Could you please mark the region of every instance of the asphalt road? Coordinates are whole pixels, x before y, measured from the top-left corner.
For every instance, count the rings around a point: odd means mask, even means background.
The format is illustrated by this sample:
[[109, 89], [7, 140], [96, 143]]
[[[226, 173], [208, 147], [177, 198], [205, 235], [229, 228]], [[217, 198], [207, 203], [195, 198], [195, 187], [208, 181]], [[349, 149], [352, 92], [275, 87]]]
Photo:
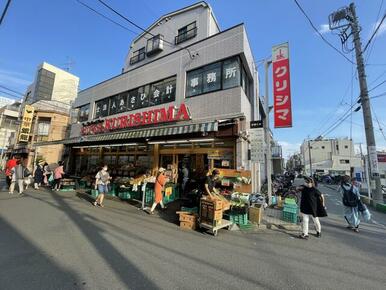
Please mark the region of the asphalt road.
[[346, 230], [337, 193], [321, 186], [321, 190], [326, 194], [329, 217], [322, 220], [322, 239], [314, 237], [307, 241], [297, 239], [298, 232], [289, 232], [277, 230], [264, 230], [249, 232], [220, 231], [219, 236], [215, 237], [204, 233], [180, 230], [178, 226], [163, 216], [150, 216], [125, 202], [107, 201], [104, 208], [95, 208], [86, 200], [72, 193], [62, 193], [28, 190], [25, 196], [11, 196], [6, 192], [0, 192], [0, 289], [386, 289], [386, 217], [381, 214], [373, 214], [377, 223], [363, 224], [359, 234]]

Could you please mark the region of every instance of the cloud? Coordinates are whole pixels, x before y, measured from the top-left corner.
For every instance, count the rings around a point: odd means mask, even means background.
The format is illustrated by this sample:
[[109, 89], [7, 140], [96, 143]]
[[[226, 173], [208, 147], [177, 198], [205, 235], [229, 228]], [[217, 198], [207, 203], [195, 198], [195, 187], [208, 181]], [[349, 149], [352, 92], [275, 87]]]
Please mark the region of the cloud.
[[318, 31], [320, 32], [318, 33], [324, 34], [328, 33], [329, 31], [330, 33], [329, 24], [323, 24], [321, 25], [320, 26], [320, 27]]
[[29, 80], [27, 76], [21, 73], [12, 71], [4, 70], [0, 70], [0, 83], [6, 85], [10, 87], [15, 87], [19, 88], [21, 87], [25, 87], [31, 84], [32, 82], [33, 81]]
[[283, 158], [287, 159], [289, 155], [292, 155], [297, 152], [300, 152], [300, 143], [290, 143], [286, 141], [278, 141], [279, 145], [283, 146], [282, 147], [282, 154]]

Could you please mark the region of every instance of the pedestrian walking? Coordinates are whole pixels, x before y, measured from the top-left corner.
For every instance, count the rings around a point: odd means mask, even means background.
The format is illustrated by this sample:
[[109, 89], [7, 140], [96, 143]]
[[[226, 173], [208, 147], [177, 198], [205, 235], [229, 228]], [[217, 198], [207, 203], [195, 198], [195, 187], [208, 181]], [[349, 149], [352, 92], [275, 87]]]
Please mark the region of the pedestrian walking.
[[301, 191], [301, 195], [300, 210], [302, 214], [302, 233], [298, 238], [305, 239], [309, 239], [309, 220], [311, 215], [316, 231], [316, 237], [321, 238], [321, 226], [320, 222], [319, 217], [324, 217], [328, 215], [325, 208], [325, 203], [323, 194], [318, 190], [316, 189], [315, 184], [313, 179], [306, 177], [305, 180], [305, 184], [299, 188]]
[[100, 171], [96, 174], [95, 179], [96, 177], [95, 187], [98, 191], [98, 195], [94, 203], [93, 204], [94, 206], [99, 205], [100, 207], [104, 207], [103, 205], [104, 195], [108, 193], [109, 189], [108, 188], [111, 178], [107, 170], [108, 170], [108, 166], [104, 165]]
[[183, 164], [182, 167], [182, 194], [185, 196], [186, 187], [189, 180], [189, 169], [188, 169], [186, 164]]
[[150, 214], [154, 214], [154, 211], [157, 205], [160, 204], [161, 208], [164, 209], [166, 208], [163, 203], [162, 199], [163, 199], [162, 191], [164, 190], [164, 187], [168, 179], [165, 174], [165, 169], [161, 167], [160, 167], [158, 171], [158, 173], [156, 179], [154, 191], [155, 193], [155, 199], [151, 208], [150, 213]]
[[34, 169], [33, 175], [34, 179], [34, 189], [38, 190], [42, 183], [43, 183], [44, 179], [44, 174], [43, 167], [44, 161], [38, 161]]
[[60, 161], [58, 163], [59, 166], [54, 170], [54, 186], [53, 190], [55, 191], [59, 191], [61, 186], [61, 181], [65, 172], [64, 171], [63, 163], [64, 162]]
[[26, 178], [31, 175], [27, 168], [23, 165], [23, 161], [22, 160], [18, 160], [16, 166], [12, 168], [11, 173], [12, 174], [11, 183], [9, 189], [9, 194], [13, 194], [14, 192], [15, 186], [17, 183], [18, 187], [19, 195], [23, 194], [24, 190], [24, 186], [25, 178]]
[[353, 230], [358, 233], [359, 229], [360, 220], [359, 213], [360, 193], [358, 188], [356, 185], [356, 179], [354, 178], [351, 179], [350, 176], [344, 176], [340, 186], [339, 191], [342, 196], [342, 201], [344, 208], [344, 217], [348, 224], [347, 228]]
[[7, 186], [10, 187], [12, 179], [12, 170], [17, 164], [18, 160], [14, 155], [12, 158], [8, 160], [5, 167], [5, 171]]
[[47, 162], [45, 162], [43, 166], [43, 177], [44, 175], [43, 182], [45, 186], [48, 186], [49, 184], [49, 180], [52, 174], [51, 170]]

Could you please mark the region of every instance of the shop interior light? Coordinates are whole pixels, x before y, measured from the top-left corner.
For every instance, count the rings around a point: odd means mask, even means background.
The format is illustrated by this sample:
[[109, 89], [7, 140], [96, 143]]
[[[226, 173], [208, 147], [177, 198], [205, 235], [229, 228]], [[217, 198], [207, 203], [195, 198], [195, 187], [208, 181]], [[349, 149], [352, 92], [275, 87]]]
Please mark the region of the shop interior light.
[[201, 142], [210, 142], [216, 140], [213, 138], [207, 138], [203, 139], [194, 139], [178, 140], [174, 140], [156, 141], [151, 141], [147, 143], [149, 144], [173, 144], [184, 143]]
[[119, 144], [103, 145], [95, 145], [81, 146], [77, 146], [71, 147], [75, 149], [86, 148], [93, 148], [106, 147], [110, 147], [127, 146], [135, 146], [140, 144], [136, 143], [126, 143], [124, 144]]

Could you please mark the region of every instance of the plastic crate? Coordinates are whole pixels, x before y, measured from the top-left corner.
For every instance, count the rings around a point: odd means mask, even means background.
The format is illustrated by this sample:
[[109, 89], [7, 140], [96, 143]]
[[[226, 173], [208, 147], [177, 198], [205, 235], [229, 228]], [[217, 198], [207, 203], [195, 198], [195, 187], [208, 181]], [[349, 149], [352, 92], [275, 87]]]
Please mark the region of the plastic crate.
[[295, 203], [294, 205], [292, 204], [284, 204], [284, 206], [283, 211], [292, 212], [296, 212], [298, 211], [298, 207]]
[[296, 205], [296, 200], [291, 198], [285, 198], [284, 203], [286, 205]]
[[283, 209], [282, 215], [282, 219], [285, 221], [292, 223], [297, 223], [298, 217], [297, 210], [296, 212], [292, 212], [284, 211]]
[[239, 225], [247, 225], [248, 223], [248, 215], [246, 214], [236, 214], [230, 213], [229, 216], [229, 220], [233, 223]]

